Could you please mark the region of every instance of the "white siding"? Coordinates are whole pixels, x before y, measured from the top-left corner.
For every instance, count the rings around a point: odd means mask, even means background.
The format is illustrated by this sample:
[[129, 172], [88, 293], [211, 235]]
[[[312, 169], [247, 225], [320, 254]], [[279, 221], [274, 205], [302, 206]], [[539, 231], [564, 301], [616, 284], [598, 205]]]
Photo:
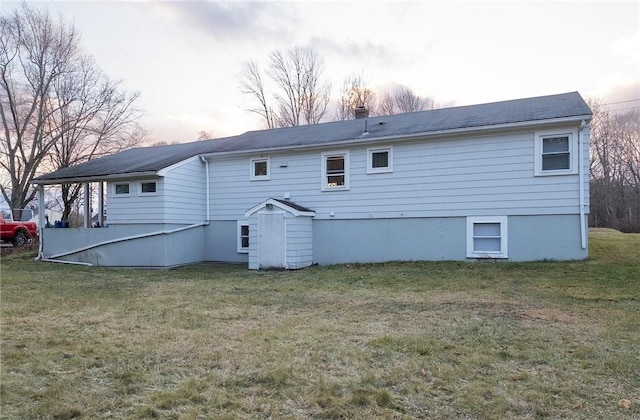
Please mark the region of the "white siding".
[[317, 219], [436, 217], [496, 215], [577, 214], [579, 206], [578, 175], [534, 177], [534, 132], [524, 132], [498, 136], [434, 140], [423, 142], [394, 144], [393, 173], [366, 174], [366, 146], [350, 147], [350, 189], [346, 191], [321, 191], [321, 151], [270, 154], [271, 181], [249, 181], [248, 157], [231, 157], [211, 162], [211, 217], [215, 220], [235, 220], [247, 209], [269, 197], [282, 198], [285, 193], [290, 193], [291, 201], [315, 210]]
[[[130, 188], [130, 192], [128, 196], [118, 197], [114, 196], [114, 183], [107, 183], [106, 209], [107, 213], [106, 225], [133, 224], [145, 224], [164, 223], [164, 204], [163, 200], [164, 192], [163, 178], [157, 178], [153, 179], [144, 179], [145, 182], [156, 181], [156, 195], [139, 195], [140, 189], [140, 179], [129, 180]], [[116, 183], [123, 183], [120, 180]]]
[[166, 171], [164, 179], [165, 203], [165, 219], [167, 223], [184, 223], [189, 224], [203, 222], [206, 218], [206, 191], [205, 166], [203, 162], [197, 159], [191, 159]]
[[145, 182], [156, 181], [156, 195], [140, 195], [140, 179], [129, 180], [130, 192], [128, 196], [114, 197], [114, 183], [107, 183], [107, 225], [128, 224], [175, 223], [182, 224], [191, 224], [206, 221], [206, 193], [205, 164], [195, 157], [179, 163], [163, 171], [164, 176], [151, 179], [144, 179]]

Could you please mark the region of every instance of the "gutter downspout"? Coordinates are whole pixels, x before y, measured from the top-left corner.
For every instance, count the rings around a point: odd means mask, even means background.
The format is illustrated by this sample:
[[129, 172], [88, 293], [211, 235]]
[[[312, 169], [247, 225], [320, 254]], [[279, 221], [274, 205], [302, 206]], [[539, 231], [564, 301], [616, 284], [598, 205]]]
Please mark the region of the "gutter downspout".
[[210, 179], [209, 166], [209, 162], [204, 156], [200, 156], [200, 158], [205, 164], [205, 172], [206, 180], [205, 178], [206, 186], [206, 221], [209, 222], [210, 220]]
[[578, 133], [578, 153], [579, 165], [578, 169], [579, 173], [579, 209], [580, 221], [581, 245], [582, 249], [587, 249], [586, 217], [585, 212], [585, 202], [584, 179], [583, 144], [583, 130], [586, 126], [585, 120], [582, 120]]

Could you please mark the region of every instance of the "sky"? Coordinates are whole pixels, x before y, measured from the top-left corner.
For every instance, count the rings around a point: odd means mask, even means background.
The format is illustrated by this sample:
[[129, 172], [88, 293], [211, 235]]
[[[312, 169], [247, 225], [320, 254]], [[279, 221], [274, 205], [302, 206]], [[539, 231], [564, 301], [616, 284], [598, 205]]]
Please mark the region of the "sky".
[[[431, 97], [439, 106], [458, 106], [577, 91], [585, 98], [596, 98], [614, 108], [626, 109], [640, 104], [640, 1], [413, 1], [297, 1], [291, 2], [269, 1], [82, 1], [45, 0], [26, 3], [46, 8], [80, 30], [82, 51], [92, 56], [111, 79], [122, 80], [126, 89], [141, 92], [137, 105], [145, 111], [141, 122], [148, 132], [147, 143], [196, 141], [199, 131], [206, 131], [219, 138], [264, 128], [262, 120], [246, 110], [256, 105], [250, 97], [242, 93], [237, 82], [245, 64], [253, 59], [264, 71], [271, 51], [287, 51], [295, 47], [310, 48], [324, 60], [324, 77], [332, 86], [332, 99], [336, 101], [345, 77], [361, 73], [373, 90], [379, 92], [399, 84], [410, 87], [417, 95]], [[18, 7], [18, 2], [0, 0], [0, 11]]]

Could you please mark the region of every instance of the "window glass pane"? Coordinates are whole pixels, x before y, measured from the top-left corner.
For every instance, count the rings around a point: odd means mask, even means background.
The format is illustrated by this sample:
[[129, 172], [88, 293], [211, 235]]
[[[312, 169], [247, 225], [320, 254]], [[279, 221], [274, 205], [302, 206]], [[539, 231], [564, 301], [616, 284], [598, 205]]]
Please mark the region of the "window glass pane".
[[388, 168], [389, 166], [389, 152], [387, 151], [381, 151], [379, 152], [372, 152], [372, 168]]
[[543, 138], [543, 154], [549, 153], [568, 152], [569, 150], [569, 141], [568, 137], [564, 136], [565, 137], [561, 137]]
[[474, 223], [473, 230], [473, 237], [480, 236], [489, 236], [500, 237], [500, 223]]
[[257, 161], [255, 162], [254, 163], [254, 176], [266, 176], [267, 174], [267, 162], [265, 161]]
[[329, 156], [331, 157], [327, 157], [326, 165], [327, 171], [328, 174], [340, 172], [340, 173], [344, 172], [344, 157], [342, 156]]
[[129, 194], [129, 184], [127, 183], [125, 184], [116, 184], [115, 187], [115, 194]]
[[247, 225], [242, 225], [241, 228], [241, 236], [248, 236], [249, 234], [249, 226]]
[[141, 184], [141, 192], [144, 193], [155, 193], [156, 191], [156, 183], [154, 182], [146, 182]]
[[474, 252], [501, 252], [501, 238], [474, 238]]
[[241, 247], [244, 248], [248, 248], [249, 246], [249, 237], [242, 237], [241, 240]]
[[331, 175], [329, 176], [328, 177], [328, 186], [341, 186], [345, 185], [345, 179], [344, 175]]
[[570, 169], [570, 157], [569, 153], [562, 153], [558, 154], [542, 155], [542, 170], [566, 170]]

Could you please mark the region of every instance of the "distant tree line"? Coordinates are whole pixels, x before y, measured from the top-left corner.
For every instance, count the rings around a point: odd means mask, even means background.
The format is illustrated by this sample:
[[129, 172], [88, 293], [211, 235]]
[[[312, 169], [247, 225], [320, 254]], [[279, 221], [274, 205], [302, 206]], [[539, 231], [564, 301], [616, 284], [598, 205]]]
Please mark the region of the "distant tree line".
[[590, 137], [591, 146], [590, 151], [591, 158], [590, 179], [590, 226], [599, 227], [609, 227], [625, 232], [640, 232], [640, 112], [638, 107], [622, 112], [613, 112], [597, 100], [591, 100], [589, 104], [593, 112]]

